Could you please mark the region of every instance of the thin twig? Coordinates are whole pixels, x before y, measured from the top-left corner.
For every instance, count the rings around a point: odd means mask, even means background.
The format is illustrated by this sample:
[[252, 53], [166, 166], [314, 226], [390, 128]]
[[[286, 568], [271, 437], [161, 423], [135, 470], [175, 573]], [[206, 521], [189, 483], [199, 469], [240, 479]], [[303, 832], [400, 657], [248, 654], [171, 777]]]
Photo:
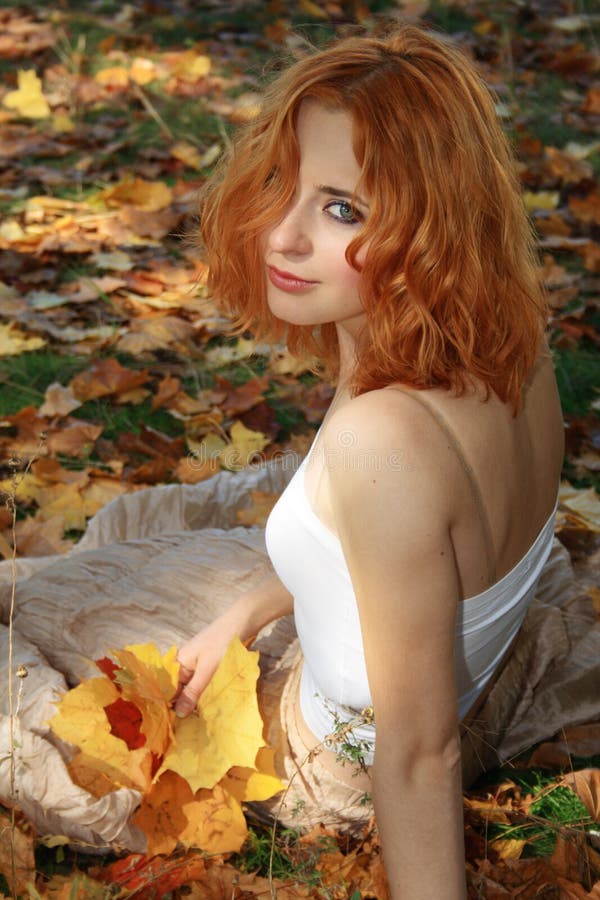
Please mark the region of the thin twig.
[[137, 97], [165, 135], [169, 140], [174, 141], [175, 137], [169, 126], [164, 120], [148, 96], [137, 83], [133, 83], [132, 88], [133, 92]]
[[8, 461], [12, 469], [11, 482], [11, 491], [6, 496], [5, 502], [11, 514], [11, 529], [12, 551], [10, 556], [11, 566], [11, 589], [9, 609], [8, 632], [9, 649], [8, 658], [8, 695], [9, 717], [9, 775], [11, 810], [10, 841], [11, 871], [11, 882], [13, 896], [17, 897], [16, 833], [16, 769], [14, 736], [15, 732], [15, 722], [20, 706], [23, 688], [23, 675], [19, 672], [20, 686], [16, 707], [14, 702], [13, 689], [13, 660], [14, 656], [13, 637], [17, 574], [17, 538], [16, 534], [17, 512], [17, 491], [20, 482], [29, 471], [33, 463], [41, 453], [44, 437], [40, 444], [19, 475], [18, 470], [19, 460], [13, 457]]
[[11, 563], [11, 590], [8, 627], [9, 631], [8, 686], [9, 712], [9, 774], [11, 809], [10, 851], [11, 857], [11, 883], [14, 897], [18, 895], [16, 889], [17, 885], [16, 850], [15, 840], [16, 836], [16, 817], [15, 798], [16, 772], [14, 748], [14, 740], [15, 718], [13, 703], [13, 625], [16, 591], [16, 549], [17, 545], [16, 534], [16, 492], [17, 486], [16, 471], [13, 471], [12, 480], [12, 492], [8, 499], [8, 504], [11, 515], [11, 526], [12, 552], [10, 557]]

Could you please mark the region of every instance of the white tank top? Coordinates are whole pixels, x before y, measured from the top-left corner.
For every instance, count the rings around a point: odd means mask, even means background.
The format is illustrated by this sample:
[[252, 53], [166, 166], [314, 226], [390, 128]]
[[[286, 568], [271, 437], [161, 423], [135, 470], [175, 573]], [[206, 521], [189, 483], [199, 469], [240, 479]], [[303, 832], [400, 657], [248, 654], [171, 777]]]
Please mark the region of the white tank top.
[[[372, 703], [368, 682], [357, 603], [340, 541], [314, 513], [306, 495], [304, 480], [309, 452], [271, 512], [266, 527], [267, 550], [277, 574], [294, 599], [294, 617], [304, 659], [300, 690], [300, 706], [306, 724], [320, 742], [333, 733], [337, 722], [349, 722]], [[486, 590], [458, 604], [455, 639], [455, 663], [459, 719], [464, 717], [486, 685], [520, 627], [553, 543], [556, 506], [528, 551], [512, 570]], [[375, 734], [373, 725], [365, 724], [353, 729], [354, 738], [372, 748], [365, 755], [365, 763], [372, 763]]]

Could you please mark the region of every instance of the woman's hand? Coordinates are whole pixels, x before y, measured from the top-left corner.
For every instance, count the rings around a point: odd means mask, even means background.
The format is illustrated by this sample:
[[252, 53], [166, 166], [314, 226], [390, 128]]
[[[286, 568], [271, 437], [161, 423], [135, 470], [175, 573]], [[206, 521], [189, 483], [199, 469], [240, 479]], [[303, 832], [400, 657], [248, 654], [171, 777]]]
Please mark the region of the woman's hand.
[[186, 716], [194, 709], [201, 694], [213, 675], [233, 638], [237, 636], [246, 644], [268, 623], [292, 612], [293, 599], [276, 575], [272, 573], [256, 587], [240, 596], [226, 612], [180, 647], [177, 658], [180, 663], [179, 687], [175, 702], [175, 710], [178, 716]]
[[195, 708], [199, 698], [218, 666], [229, 644], [237, 634], [225, 617], [220, 617], [189, 640], [180, 648], [177, 657], [180, 663], [178, 695], [176, 695], [175, 710], [178, 716], [186, 716]]

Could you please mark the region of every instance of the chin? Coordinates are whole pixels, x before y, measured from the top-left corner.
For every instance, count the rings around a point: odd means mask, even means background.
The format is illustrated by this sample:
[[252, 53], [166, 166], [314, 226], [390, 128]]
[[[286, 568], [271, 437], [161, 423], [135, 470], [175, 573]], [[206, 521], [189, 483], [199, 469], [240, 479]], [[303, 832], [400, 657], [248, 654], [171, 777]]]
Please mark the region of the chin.
[[276, 319], [286, 324], [291, 325], [309, 327], [316, 326], [324, 323], [307, 314], [307, 310], [297, 309], [286, 309], [284, 304], [272, 303], [268, 303], [270, 311]]

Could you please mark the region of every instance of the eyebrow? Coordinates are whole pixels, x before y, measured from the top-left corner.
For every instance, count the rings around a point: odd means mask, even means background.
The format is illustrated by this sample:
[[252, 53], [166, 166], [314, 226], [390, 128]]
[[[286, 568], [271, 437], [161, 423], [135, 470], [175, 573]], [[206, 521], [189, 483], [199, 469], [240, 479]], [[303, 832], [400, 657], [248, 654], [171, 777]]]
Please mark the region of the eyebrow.
[[320, 193], [324, 193], [333, 196], [351, 200], [359, 203], [368, 210], [370, 206], [358, 195], [352, 192], [329, 185], [320, 185], [317, 185], [317, 189]]

